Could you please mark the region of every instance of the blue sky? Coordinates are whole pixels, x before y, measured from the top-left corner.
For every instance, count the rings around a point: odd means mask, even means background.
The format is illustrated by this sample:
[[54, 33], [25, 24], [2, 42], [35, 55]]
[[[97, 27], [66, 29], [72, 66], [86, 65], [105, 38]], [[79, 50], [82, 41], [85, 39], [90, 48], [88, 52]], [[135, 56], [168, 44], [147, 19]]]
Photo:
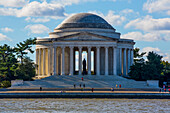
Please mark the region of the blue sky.
[[[135, 47], [139, 47], [141, 51], [145, 51], [146, 52], [150, 51], [154, 51], [163, 56], [164, 56], [164, 60], [170, 61], [170, 0], [0, 0], [0, 44], [2, 45], [6, 43], [11, 46], [15, 46], [18, 42], [28, 39], [26, 38], [41, 37], [48, 37], [48, 33], [53, 31], [53, 29], [59, 25], [64, 19], [76, 13], [86, 12], [90, 12], [98, 15], [102, 17], [112, 25], [116, 30], [116, 31], [121, 33], [121, 38], [133, 39], [136, 43]], [[33, 59], [35, 59], [35, 54], [29, 56]]]

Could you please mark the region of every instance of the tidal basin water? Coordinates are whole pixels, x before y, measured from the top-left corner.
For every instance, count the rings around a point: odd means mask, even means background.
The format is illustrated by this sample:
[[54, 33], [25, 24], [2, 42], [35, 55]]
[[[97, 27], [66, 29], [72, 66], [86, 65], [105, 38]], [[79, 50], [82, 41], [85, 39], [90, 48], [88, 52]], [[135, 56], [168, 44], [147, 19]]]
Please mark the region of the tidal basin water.
[[94, 113], [98, 112], [103, 113], [125, 113], [130, 112], [139, 113], [143, 112], [158, 113], [170, 113], [170, 100], [166, 99], [118, 99], [0, 99], [0, 112], [9, 113], [13, 113], [17, 112], [22, 113], [38, 113], [48, 113], [46, 112], [54, 113], [58, 112], [59, 113], [71, 112], [72, 113]]

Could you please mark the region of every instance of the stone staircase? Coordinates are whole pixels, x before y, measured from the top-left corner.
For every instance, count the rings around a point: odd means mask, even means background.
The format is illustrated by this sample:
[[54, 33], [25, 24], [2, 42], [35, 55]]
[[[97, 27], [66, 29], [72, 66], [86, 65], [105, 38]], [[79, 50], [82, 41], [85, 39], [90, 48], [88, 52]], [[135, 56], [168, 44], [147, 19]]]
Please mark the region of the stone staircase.
[[[150, 88], [152, 87], [148, 87], [145, 81], [136, 81], [132, 79], [128, 79], [120, 76], [115, 75], [109, 76], [99, 75], [101, 76], [92, 75], [88, 76], [90, 75], [80, 76], [76, 75], [72, 76], [67, 75], [63, 76], [53, 76], [55, 75], [47, 77], [46, 78], [40, 79], [33, 81], [24, 81], [24, 84], [19, 86], [13, 86], [13, 88], [36, 88], [40, 87], [49, 88], [73, 88], [73, 85], [76, 84], [76, 87], [81, 87], [79, 86], [81, 83], [82, 87], [84, 83], [87, 89], [88, 88], [108, 88], [115, 87], [117, 83], [118, 87], [120, 83], [123, 89], [124, 88]], [[84, 80], [82, 81], [81, 77], [82, 78], [83, 76]]]

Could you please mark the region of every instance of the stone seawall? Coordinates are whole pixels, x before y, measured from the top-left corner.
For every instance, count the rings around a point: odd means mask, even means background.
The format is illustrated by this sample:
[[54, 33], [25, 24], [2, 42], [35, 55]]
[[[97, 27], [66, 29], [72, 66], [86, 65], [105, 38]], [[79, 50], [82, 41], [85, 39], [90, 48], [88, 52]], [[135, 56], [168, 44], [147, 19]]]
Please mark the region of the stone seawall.
[[43, 92], [45, 93], [0, 93], [0, 98], [119, 98], [136, 99], [170, 99], [170, 94], [168, 93], [47, 93]]
[[[114, 88], [114, 91], [158, 91], [161, 89], [159, 88]], [[81, 91], [82, 89], [82, 88], [46, 88], [42, 87], [42, 91], [63, 91], [61, 90], [66, 91]], [[40, 90], [39, 86], [38, 88], [12, 88], [4, 89], [0, 89], [0, 91], [38, 91]], [[94, 88], [95, 91], [111, 91], [111, 88]], [[92, 88], [84, 88], [83, 87], [83, 91], [91, 91]]]

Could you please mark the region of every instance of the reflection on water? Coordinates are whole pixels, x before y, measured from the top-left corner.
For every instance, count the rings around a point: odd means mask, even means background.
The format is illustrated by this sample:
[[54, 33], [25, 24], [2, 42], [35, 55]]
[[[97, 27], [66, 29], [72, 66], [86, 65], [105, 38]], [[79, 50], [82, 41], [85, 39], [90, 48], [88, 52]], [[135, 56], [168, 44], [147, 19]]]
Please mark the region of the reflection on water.
[[164, 112], [166, 113], [170, 112], [170, 100], [166, 99], [160, 100], [162, 99], [0, 99], [0, 112], [10, 112], [8, 113], [17, 112], [25, 112], [30, 113], [39, 112], [43, 113], [50, 112], [58, 112], [62, 113], [69, 112], [73, 113], [78, 112], [84, 113], [87, 112], [100, 112], [104, 113], [109, 112], [109, 113], [113, 112], [118, 113], [133, 112], [137, 113], [146, 112], [152, 112], [156, 113], [160, 112], [160, 113]]

